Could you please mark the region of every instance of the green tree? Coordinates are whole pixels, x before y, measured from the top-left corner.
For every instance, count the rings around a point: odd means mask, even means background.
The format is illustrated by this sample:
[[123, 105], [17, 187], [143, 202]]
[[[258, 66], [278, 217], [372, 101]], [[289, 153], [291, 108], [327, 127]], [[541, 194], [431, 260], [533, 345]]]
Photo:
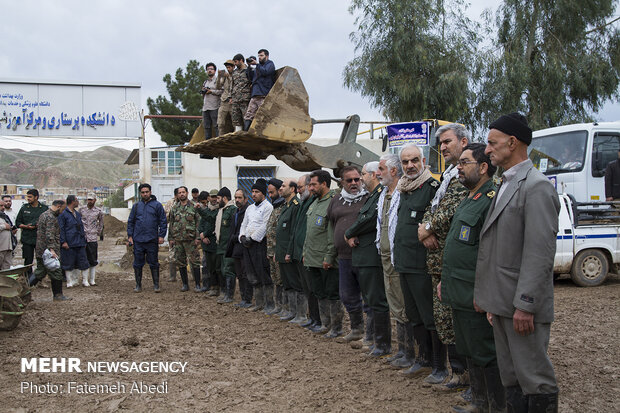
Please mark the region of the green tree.
[[124, 199], [124, 188], [120, 187], [103, 202], [103, 206], [110, 208], [127, 208], [127, 203]]
[[537, 129], [590, 120], [606, 101], [619, 98], [618, 88], [620, 77], [620, 32], [613, 18], [617, 2], [613, 0], [505, 0], [498, 10], [495, 21], [487, 17], [487, 33], [495, 33], [495, 39], [490, 42], [491, 46], [481, 54], [477, 66], [477, 74], [482, 80], [479, 85], [474, 117], [485, 127], [500, 114], [517, 110], [526, 115], [533, 129]]
[[[166, 74], [163, 78], [170, 98], [160, 95], [155, 99], [147, 98], [147, 104], [150, 115], [187, 115], [200, 116], [202, 112], [203, 97], [199, 92], [207, 76], [205, 71], [199, 62], [195, 60], [189, 60], [184, 73], [183, 68], [178, 68], [173, 78], [170, 74]], [[177, 145], [189, 142], [200, 121], [152, 119], [154, 130], [160, 134], [162, 140], [169, 145]]]
[[476, 33], [477, 26], [463, 15], [465, 7], [462, 0], [353, 0], [349, 10], [356, 18], [357, 31], [351, 34], [357, 56], [346, 65], [343, 76], [345, 86], [360, 93], [369, 99], [372, 106], [380, 109], [387, 118], [396, 121], [403, 121], [427, 118], [436, 118], [464, 122], [470, 121], [470, 104], [473, 99], [471, 89], [474, 70], [472, 63], [478, 40]]

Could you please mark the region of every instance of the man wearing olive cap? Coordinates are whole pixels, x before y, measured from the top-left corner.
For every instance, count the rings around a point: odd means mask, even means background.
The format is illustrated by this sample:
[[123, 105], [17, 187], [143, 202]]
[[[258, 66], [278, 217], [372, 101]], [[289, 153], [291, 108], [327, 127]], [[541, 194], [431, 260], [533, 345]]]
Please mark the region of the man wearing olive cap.
[[553, 306], [553, 270], [560, 205], [557, 193], [546, 177], [536, 169], [528, 158], [527, 149], [532, 139], [532, 132], [524, 116], [517, 112], [502, 116], [491, 124], [485, 151], [494, 166], [501, 166], [504, 170], [501, 183], [481, 230], [474, 293], [474, 305], [477, 311], [486, 311], [488, 319], [492, 323], [501, 378], [506, 390], [508, 412], [558, 412], [558, 390], [553, 367], [547, 353], [551, 323], [554, 319]]
[[233, 61], [229, 59], [224, 64], [226, 70], [220, 70], [218, 74], [218, 80], [217, 82], [218, 88], [223, 90], [221, 97], [217, 120], [219, 133], [221, 135], [228, 133], [233, 131], [232, 116], [231, 118], [232, 110], [232, 74], [235, 66]]

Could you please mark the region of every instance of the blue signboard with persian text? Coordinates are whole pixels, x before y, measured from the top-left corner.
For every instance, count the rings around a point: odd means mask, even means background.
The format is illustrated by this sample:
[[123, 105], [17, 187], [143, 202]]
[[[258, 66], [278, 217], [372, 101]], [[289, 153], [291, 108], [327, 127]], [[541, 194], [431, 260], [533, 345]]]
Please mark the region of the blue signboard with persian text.
[[429, 146], [429, 133], [430, 127], [428, 122], [421, 121], [423, 122], [409, 122], [392, 124], [387, 126], [388, 141], [389, 147], [400, 147], [406, 144], [413, 143], [419, 146]]
[[0, 79], [0, 135], [11, 136], [39, 136], [43, 137], [66, 136], [99, 137], [139, 137], [141, 133], [140, 110], [140, 84], [82, 84], [54, 82], [35, 82]]

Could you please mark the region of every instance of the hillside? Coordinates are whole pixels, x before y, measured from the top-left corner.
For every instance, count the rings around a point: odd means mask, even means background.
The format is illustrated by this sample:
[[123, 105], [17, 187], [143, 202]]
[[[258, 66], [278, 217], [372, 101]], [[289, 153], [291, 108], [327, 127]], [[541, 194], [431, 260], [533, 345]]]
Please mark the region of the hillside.
[[32, 184], [37, 188], [53, 187], [91, 188], [97, 186], [117, 187], [120, 179], [131, 177], [133, 167], [123, 164], [131, 151], [108, 146], [104, 146], [92, 151], [46, 151], [0, 150], [0, 183], [9, 184]]

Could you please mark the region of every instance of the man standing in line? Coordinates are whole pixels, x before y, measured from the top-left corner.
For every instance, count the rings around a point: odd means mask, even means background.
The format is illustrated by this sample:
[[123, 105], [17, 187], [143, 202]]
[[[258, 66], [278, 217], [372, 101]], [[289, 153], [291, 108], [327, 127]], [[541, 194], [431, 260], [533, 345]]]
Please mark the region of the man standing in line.
[[200, 237], [198, 229], [200, 218], [199, 212], [188, 199], [187, 188], [184, 186], [180, 186], [178, 192], [178, 197], [179, 201], [172, 209], [170, 213], [168, 241], [176, 251], [174, 253], [183, 285], [181, 291], [184, 292], [189, 290], [187, 268], [188, 260], [192, 272], [195, 283], [195, 291], [200, 293], [201, 289], [200, 258], [200, 253], [198, 247], [200, 244]]
[[283, 284], [279, 266], [275, 259], [277, 222], [280, 214], [285, 203], [285, 199], [280, 196], [279, 191], [283, 182], [276, 178], [271, 178], [267, 183], [267, 189], [273, 208], [267, 224], [267, 232], [266, 236], [267, 246], [267, 256], [270, 266], [270, 274], [275, 286], [275, 308], [273, 314], [280, 316], [285, 312], [288, 307], [286, 297], [283, 297]]
[[315, 170], [310, 175], [309, 190], [316, 198], [307, 210], [306, 236], [303, 251], [303, 261], [310, 275], [312, 290], [318, 299], [321, 327], [315, 330], [316, 333], [325, 333], [325, 338], [335, 338], [341, 334], [344, 313], [339, 294], [339, 276], [336, 257], [337, 253], [334, 245], [333, 230], [333, 225], [327, 217], [327, 209], [336, 192], [330, 190], [331, 178], [329, 172], [322, 170]]
[[[280, 208], [281, 210], [276, 224], [275, 243], [274, 259], [279, 267], [284, 291], [283, 294], [286, 298], [288, 305], [288, 309], [280, 318], [281, 321], [287, 321], [297, 318], [298, 322], [305, 317], [306, 307], [303, 308], [303, 313], [297, 310], [297, 304], [303, 296], [300, 278], [297, 268], [290, 258], [292, 253], [295, 222], [300, 204], [297, 195], [297, 183], [290, 179], [283, 182], [279, 190], [280, 198], [286, 202]], [[302, 307], [305, 302], [305, 298], [302, 302]], [[288, 255], [288, 261], [285, 259]]]
[[454, 213], [444, 248], [441, 281], [437, 289], [437, 294], [441, 302], [452, 308], [456, 347], [459, 354], [466, 358], [472, 393], [472, 404], [466, 407], [455, 406], [454, 410], [461, 412], [474, 411], [504, 412], [506, 408], [505, 401], [505, 392], [500, 379], [492, 328], [488, 323], [485, 315], [475, 311], [473, 303], [474, 286], [480, 231], [495, 193], [492, 177], [496, 169], [492, 164], [488, 156], [484, 154], [485, 144], [475, 143], [466, 146], [457, 164], [459, 181], [469, 190], [468, 196], [461, 202]]
[[17, 216], [18, 211], [14, 210], [12, 207], [12, 196], [7, 194], [6, 194], [2, 196], [2, 200], [4, 201], [4, 211], [6, 215], [8, 215], [11, 220], [12, 223], [15, 224]]
[[244, 258], [244, 264], [248, 280], [252, 286], [255, 293], [255, 305], [249, 309], [256, 312], [263, 309], [266, 314], [274, 310], [273, 282], [270, 275], [269, 263], [267, 259], [267, 252], [266, 237], [268, 221], [274, 207], [266, 200], [267, 188], [267, 182], [260, 177], [252, 187], [252, 198], [254, 202], [246, 210], [239, 233], [239, 240], [245, 248], [243, 252]]
[[[29, 265], [33, 263], [37, 234], [37, 222], [42, 213], [46, 211], [48, 207], [38, 201], [39, 197], [39, 193], [37, 189], [29, 189], [26, 196], [27, 203], [22, 206], [15, 220], [15, 226], [21, 230], [22, 255], [24, 259], [24, 265]], [[29, 275], [33, 272], [31, 268]]]
[[12, 262], [12, 257], [14, 244], [13, 239], [13, 229], [14, 227], [13, 222], [5, 212], [4, 207], [5, 203], [4, 199], [0, 199], [0, 270], [10, 269]]
[[[168, 244], [169, 252], [168, 259], [169, 271], [169, 275], [168, 282], [176, 282], [176, 271], [177, 273], [176, 265], [176, 261], [174, 257], [174, 248]], [[167, 218], [169, 221], [169, 215], [172, 208], [177, 202], [178, 191], [178, 187], [174, 189], [174, 196], [165, 203], [163, 207]]]
[[342, 188], [340, 193], [332, 198], [327, 210], [327, 216], [333, 226], [334, 245], [337, 251], [339, 275], [339, 292], [341, 300], [349, 314], [351, 329], [350, 333], [343, 338], [345, 342], [360, 340], [364, 333], [364, 316], [358, 269], [352, 265], [352, 250], [345, 238], [345, 231], [351, 227], [357, 218], [360, 210], [368, 197], [368, 193], [362, 186], [360, 171], [355, 166], [346, 166], [340, 171]]
[[201, 203], [204, 207], [199, 210], [201, 217], [199, 228], [199, 232], [202, 243], [203, 255], [202, 266], [203, 286], [202, 290], [207, 292], [207, 297], [216, 297], [220, 295], [220, 286], [224, 286], [220, 271], [222, 263], [218, 261], [217, 246], [217, 242], [215, 232], [216, 221], [219, 210], [219, 204], [217, 200], [217, 196], [218, 190], [214, 189], [207, 194], [203, 193], [201, 196]]
[[396, 189], [398, 182], [403, 173], [397, 154], [385, 154], [380, 158], [377, 176], [384, 187], [377, 202], [377, 216], [376, 227], [377, 237], [375, 241], [375, 245], [381, 258], [385, 291], [390, 313], [386, 314], [382, 313], [375, 314], [375, 342], [388, 344], [386, 345], [377, 345], [369, 354], [374, 357], [387, 357], [391, 352], [391, 337], [392, 333], [390, 315], [396, 320], [397, 327], [400, 331], [399, 351], [392, 356], [385, 359], [391, 363], [406, 356], [402, 343], [404, 339], [404, 325], [408, 322], [399, 273], [395, 270], [392, 257], [394, 253], [394, 236], [398, 219], [397, 215], [400, 199], [400, 194]]
[[84, 227], [86, 238], [86, 255], [90, 266], [88, 270], [88, 283], [92, 286], [96, 285], [95, 279], [96, 271], [96, 267], [98, 264], [98, 241], [101, 234], [102, 234], [104, 222], [104, 215], [100, 208], [95, 206], [96, 200], [95, 194], [91, 193], [87, 195], [87, 206], [79, 209]]
[[82, 285], [85, 287], [91, 286], [88, 282], [88, 274], [89, 262], [86, 255], [86, 237], [83, 223], [81, 215], [77, 210], [79, 203], [75, 195], [69, 195], [66, 200], [66, 208], [58, 217], [60, 233], [61, 252], [60, 250], [62, 269], [66, 271], [67, 281], [67, 287], [72, 287], [79, 284], [79, 276], [81, 271], [82, 279]]
[[202, 110], [203, 124], [205, 135], [205, 140], [209, 139], [213, 136], [212, 132], [212, 128], [215, 129], [215, 136], [218, 137], [218, 127], [217, 122], [218, 114], [218, 110], [220, 103], [220, 97], [224, 91], [218, 88], [217, 84], [216, 69], [216, 65], [211, 62], [206, 64], [205, 68], [207, 73], [207, 79], [203, 84], [201, 91], [203, 98], [203, 105]]
[[[467, 195], [467, 189], [457, 180], [458, 172], [456, 166], [464, 148], [469, 143], [470, 135], [466, 128], [460, 124], [453, 123], [442, 126], [436, 131], [435, 135], [440, 144], [440, 149], [445, 162], [448, 167], [442, 175], [442, 182], [423, 218], [418, 228], [418, 237], [427, 249], [427, 268], [435, 291], [441, 279], [441, 272], [443, 248], [454, 212], [459, 204]], [[452, 371], [452, 378], [439, 388], [443, 390], [453, 391], [466, 388], [469, 384], [467, 379], [465, 361], [456, 351], [454, 331], [452, 325], [452, 312], [450, 308], [438, 300], [437, 296], [433, 293], [433, 310], [436, 332], [433, 336], [433, 360], [437, 360], [432, 373], [425, 381], [432, 384], [439, 384], [448, 378], [448, 372], [445, 363], [447, 353]]]
[[218, 75], [218, 89], [222, 89], [222, 94], [220, 99], [220, 106], [218, 110], [218, 118], [217, 120], [219, 133], [223, 135], [232, 131], [232, 121], [231, 117], [232, 109], [232, 75], [234, 67], [234, 62], [231, 60], [227, 60], [224, 64], [226, 70], [221, 70]]
[[[296, 324], [309, 329], [314, 332], [321, 328], [321, 322], [319, 312], [318, 300], [312, 289], [311, 276], [303, 262], [303, 250], [305, 242], [307, 223], [307, 211], [309, 207], [314, 201], [315, 197], [309, 191], [310, 176], [306, 174], [298, 178], [297, 187], [301, 203], [295, 221], [295, 227], [293, 232], [292, 251], [289, 255], [285, 256], [285, 261], [290, 260], [295, 265], [300, 276], [300, 281], [304, 294], [305, 300], [298, 304], [298, 313], [303, 312], [301, 319], [295, 321]], [[306, 311], [308, 312], [309, 318], [305, 319]]]
[[248, 308], [252, 306], [252, 287], [248, 280], [243, 259], [243, 252], [245, 248], [239, 241], [239, 234], [246, 210], [249, 205], [248, 199], [242, 189], [238, 189], [235, 193], [235, 205], [237, 209], [233, 216], [233, 226], [229, 240], [226, 255], [232, 257], [235, 263], [235, 272], [238, 279], [241, 299], [239, 303], [234, 304], [235, 307], [244, 308]]
[[29, 285], [35, 285], [47, 275], [50, 277], [53, 296], [53, 301], [64, 301], [72, 299], [64, 296], [62, 290], [63, 276], [61, 267], [53, 269], [47, 269], [44, 264], [42, 257], [47, 248], [54, 258], [59, 258], [60, 244], [60, 231], [58, 217], [65, 207], [65, 201], [61, 200], [55, 200], [49, 209], [42, 213], [37, 224], [38, 228], [36, 246], [37, 266], [36, 270], [29, 280]]
[[474, 293], [474, 305], [486, 312], [493, 327], [498, 363], [502, 382], [506, 389], [508, 412], [558, 412], [558, 388], [553, 367], [547, 353], [551, 324], [554, 318], [553, 269], [560, 204], [556, 190], [546, 177], [536, 169], [528, 158], [527, 148], [533, 137], [525, 117], [517, 112], [501, 116], [490, 125], [486, 150], [493, 165], [503, 168], [502, 182], [491, 206], [481, 232]]
[[275, 83], [275, 65], [269, 58], [269, 52], [265, 49], [258, 50], [258, 63], [253, 58], [249, 63], [250, 66], [247, 71], [247, 76], [252, 82], [252, 87], [251, 98], [244, 116], [244, 130], [248, 130], [258, 110], [263, 103], [267, 95]]
[[365, 344], [369, 347], [370, 351], [374, 350], [374, 346], [378, 346], [382, 354], [389, 354], [391, 347], [389, 341], [391, 337], [382, 336], [376, 337], [381, 341], [375, 341], [374, 326], [377, 313], [382, 313], [378, 317], [389, 322], [389, 308], [385, 292], [381, 259], [374, 242], [377, 237], [377, 204], [380, 194], [384, 189], [376, 175], [380, 163], [375, 161], [363, 165], [361, 176], [364, 186], [370, 193], [364, 204], [361, 208], [355, 222], [345, 232], [346, 241], [352, 249], [352, 265], [359, 271], [359, 283], [362, 295], [371, 310], [367, 313]]
[[247, 75], [247, 67], [245, 63], [244, 56], [241, 54], [236, 54], [233, 58], [235, 69], [232, 75], [232, 93], [231, 91], [232, 111], [231, 116], [235, 131], [235, 132], [243, 130], [244, 125], [244, 118], [251, 96], [252, 84]]
[[163, 243], [167, 230], [167, 221], [165, 212], [161, 204], [151, 192], [151, 185], [144, 183], [138, 187], [140, 194], [141, 200], [133, 205], [128, 219], [127, 230], [129, 245], [133, 245], [134, 255], [134, 261], [133, 263], [136, 286], [134, 292], [138, 293], [142, 291], [142, 273], [145, 260], [149, 264], [153, 280], [154, 290], [156, 293], [160, 292], [159, 283], [158, 245]]
[[193, 188], [191, 191], [191, 196], [192, 198], [190, 202], [196, 207], [200, 207], [201, 205], [198, 198], [200, 193], [199, 189], [197, 188]]
[[218, 259], [221, 263], [220, 273], [223, 282], [224, 296], [218, 299], [217, 303], [221, 304], [233, 302], [236, 281], [235, 265], [233, 257], [227, 257], [226, 253], [231, 232], [234, 230], [233, 223], [234, 215], [237, 210], [234, 200], [230, 191], [227, 187], [222, 187], [217, 194], [220, 209], [219, 210], [216, 218], [215, 229]]

